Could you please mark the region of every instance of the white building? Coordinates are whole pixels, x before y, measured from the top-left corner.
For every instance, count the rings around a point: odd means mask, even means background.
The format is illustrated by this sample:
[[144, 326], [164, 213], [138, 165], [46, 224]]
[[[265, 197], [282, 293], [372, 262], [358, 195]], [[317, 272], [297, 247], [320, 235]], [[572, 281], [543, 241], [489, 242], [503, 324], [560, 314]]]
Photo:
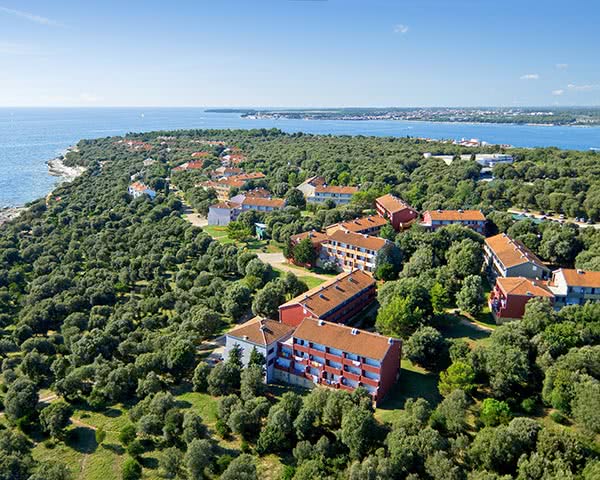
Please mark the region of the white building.
[[231, 350], [235, 345], [239, 345], [242, 350], [242, 362], [244, 366], [248, 365], [251, 353], [254, 348], [265, 357], [266, 363], [265, 367], [267, 384], [273, 377], [274, 366], [277, 355], [277, 343], [289, 339], [294, 331], [294, 327], [272, 320], [255, 317], [254, 318], [230, 331], [226, 335], [226, 342], [223, 357], [226, 361]]
[[128, 188], [128, 192], [133, 198], [137, 198], [146, 195], [152, 199], [154, 199], [157, 193], [147, 185], [139, 181], [132, 183]]

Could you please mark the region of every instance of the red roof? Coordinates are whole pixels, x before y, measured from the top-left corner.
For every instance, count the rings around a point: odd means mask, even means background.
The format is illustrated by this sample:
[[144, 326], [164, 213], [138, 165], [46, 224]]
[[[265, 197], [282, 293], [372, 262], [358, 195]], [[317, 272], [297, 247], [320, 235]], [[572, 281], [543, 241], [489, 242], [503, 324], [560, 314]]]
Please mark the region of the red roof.
[[554, 272], [555, 275], [562, 273], [568, 286], [572, 286], [592, 288], [600, 288], [600, 271], [588, 271], [573, 269], [566, 269], [562, 268]]
[[522, 277], [499, 277], [495, 280], [498, 286], [506, 295], [530, 296], [554, 298], [554, 294], [548, 289], [548, 282], [530, 279]]
[[266, 346], [290, 336], [293, 332], [294, 328], [285, 324], [273, 320], [265, 319], [259, 317], [255, 317], [241, 325], [236, 327], [227, 333], [228, 336], [251, 342], [255, 344]]
[[256, 206], [262, 206], [276, 208], [283, 208], [285, 205], [285, 199], [266, 198], [260, 197], [246, 196], [242, 203], [243, 205]]
[[424, 212], [424, 216], [429, 215], [432, 220], [439, 221], [485, 221], [486, 219], [483, 213], [479, 210], [429, 210]]
[[383, 361], [393, 342], [400, 342], [400, 340], [338, 324], [310, 318], [305, 318], [294, 333], [294, 337], [323, 345], [343, 351], [361, 356]]
[[378, 237], [355, 233], [342, 230], [338, 230], [329, 235], [329, 239], [328, 243], [335, 240], [336, 242], [363, 248], [370, 250], [378, 251], [387, 243], [386, 240]]
[[380, 205], [389, 213], [396, 213], [406, 209], [412, 208], [405, 202], [401, 199], [391, 194], [387, 194], [376, 199], [376, 203]]

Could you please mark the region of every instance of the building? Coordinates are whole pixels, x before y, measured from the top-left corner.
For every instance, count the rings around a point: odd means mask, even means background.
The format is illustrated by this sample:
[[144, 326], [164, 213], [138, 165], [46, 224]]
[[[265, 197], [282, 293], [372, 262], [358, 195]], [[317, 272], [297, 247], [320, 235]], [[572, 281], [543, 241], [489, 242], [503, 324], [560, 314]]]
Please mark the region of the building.
[[376, 283], [371, 276], [359, 270], [355, 270], [348, 273], [343, 273], [319, 286], [310, 290], [283, 304], [279, 308], [279, 321], [285, 324], [296, 327], [307, 317], [324, 320], [336, 323], [345, 323], [372, 304], [376, 297]]
[[264, 174], [255, 171], [254, 173], [235, 175], [225, 178], [221, 178], [217, 181], [209, 180], [196, 185], [208, 190], [209, 189], [213, 189], [217, 195], [217, 198], [222, 201], [229, 199], [229, 193], [232, 188], [236, 188], [240, 189], [244, 187], [252, 180], [259, 180], [265, 178]]
[[595, 302], [600, 301], [600, 272], [596, 271], [586, 271], [578, 269], [565, 269], [561, 268], [553, 272], [549, 287], [555, 298], [555, 306], [559, 308], [566, 305], [581, 305], [589, 301]]
[[[306, 232], [290, 236], [290, 243], [291, 249], [297, 245], [306, 238], [310, 239], [312, 246], [315, 252], [315, 258], [318, 259], [321, 252], [322, 246], [324, 242], [328, 240], [328, 236], [326, 234], [314, 230]], [[301, 265], [307, 267], [313, 267], [310, 263], [302, 264], [298, 262], [293, 259], [287, 259], [295, 264]]]
[[224, 178], [230, 178], [228, 177], [239, 175], [243, 173], [243, 171], [241, 168], [233, 167], [228, 167], [222, 166], [217, 168], [212, 172], [211, 176], [213, 179]]
[[390, 241], [377, 237], [355, 233], [345, 230], [340, 229], [332, 233], [322, 245], [319, 258], [319, 262], [335, 262], [343, 271], [350, 271], [358, 269], [371, 273], [375, 272], [377, 253]]
[[308, 203], [322, 203], [328, 200], [332, 200], [337, 205], [341, 205], [348, 204], [354, 194], [358, 191], [358, 187], [338, 186], [328, 186], [324, 178], [319, 176], [313, 176], [308, 179], [297, 187], [303, 194]]
[[200, 151], [192, 153], [192, 158], [204, 158], [212, 156], [210, 152], [203, 151]]
[[225, 200], [209, 206], [208, 217], [208, 225], [227, 226], [231, 222], [236, 220], [240, 212], [240, 204]]
[[290, 338], [294, 330], [294, 328], [276, 321], [256, 317], [226, 333], [226, 340], [223, 358], [228, 358], [230, 352], [234, 345], [241, 347], [242, 353], [242, 362], [244, 366], [248, 365], [251, 353], [254, 348], [265, 357], [266, 363], [265, 367], [266, 373], [266, 382], [272, 381], [275, 361], [277, 357], [277, 352], [278, 342], [283, 342]]
[[475, 161], [483, 167], [492, 168], [496, 165], [502, 163], [507, 164], [511, 164], [514, 162], [514, 158], [510, 155], [506, 154], [494, 153], [496, 154], [475, 154]]
[[186, 162], [172, 169], [174, 171], [197, 170], [201, 170], [204, 166], [204, 160], [194, 160], [192, 161]]
[[140, 181], [136, 181], [129, 185], [128, 192], [133, 198], [137, 198], [145, 195], [152, 199], [156, 197], [157, 192], [142, 182]]
[[517, 319], [521, 319], [524, 313], [527, 302], [533, 298], [545, 298], [554, 303], [554, 296], [548, 285], [548, 282], [521, 277], [498, 277], [489, 298], [489, 307], [497, 323], [501, 323]]
[[471, 228], [481, 234], [484, 234], [486, 218], [480, 210], [460, 210], [428, 210], [423, 213], [423, 220], [420, 225], [433, 231], [441, 227], [453, 224], [459, 224]]
[[237, 195], [230, 200], [223, 200], [209, 207], [208, 220], [208, 225], [215, 225], [226, 226], [232, 221], [236, 220], [240, 213], [250, 210], [268, 213], [285, 207], [285, 200], [241, 195]]
[[400, 340], [337, 324], [311, 318], [305, 318], [295, 331], [292, 337], [278, 343], [278, 353], [273, 374], [274, 378], [282, 382], [307, 388], [319, 385], [351, 392], [360, 386], [365, 388], [372, 396], [374, 402], [380, 403], [397, 380], [399, 375], [402, 344]]
[[520, 241], [511, 239], [509, 236], [503, 233], [485, 239], [484, 246], [484, 255], [486, 271], [490, 279], [494, 279], [499, 276], [502, 277], [523, 277], [533, 279], [547, 279], [550, 275], [550, 271], [540, 259], [524, 245]]
[[375, 205], [378, 215], [385, 219], [387, 219], [395, 230], [398, 231], [408, 228], [413, 222], [417, 220], [419, 215], [417, 211], [411, 207], [405, 202], [399, 198], [390, 194], [388, 194], [375, 199]]
[[377, 216], [367, 216], [348, 221], [337, 223], [326, 227], [325, 231], [328, 235], [338, 230], [347, 230], [356, 233], [378, 236], [381, 228], [388, 223], [384, 218]]

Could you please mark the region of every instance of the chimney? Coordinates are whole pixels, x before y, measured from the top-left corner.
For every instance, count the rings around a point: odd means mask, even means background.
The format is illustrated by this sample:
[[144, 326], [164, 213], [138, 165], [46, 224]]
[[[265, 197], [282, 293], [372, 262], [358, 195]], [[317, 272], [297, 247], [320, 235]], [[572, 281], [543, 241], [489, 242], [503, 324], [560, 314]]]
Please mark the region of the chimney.
[[319, 319], [318, 322], [318, 326], [324, 326], [325, 322], [321, 319]]
[[352, 328], [351, 333], [353, 335], [358, 335], [359, 332], [357, 328]]

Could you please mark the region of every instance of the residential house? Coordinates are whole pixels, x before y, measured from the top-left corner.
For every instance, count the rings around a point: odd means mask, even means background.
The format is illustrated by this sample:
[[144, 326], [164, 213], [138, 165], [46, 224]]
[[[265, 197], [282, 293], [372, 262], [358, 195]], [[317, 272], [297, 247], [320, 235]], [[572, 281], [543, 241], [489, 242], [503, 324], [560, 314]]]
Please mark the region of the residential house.
[[173, 169], [174, 172], [189, 170], [200, 170], [205, 167], [204, 166], [204, 160], [192, 160], [194, 161], [189, 161], [175, 167]]
[[226, 178], [222, 178], [217, 181], [208, 180], [197, 185], [207, 190], [210, 189], [214, 189], [219, 200], [228, 200], [230, 191], [233, 187], [239, 189], [245, 186], [252, 180], [259, 180], [265, 178], [265, 175], [259, 172], [253, 172], [253, 173], [234, 175]]
[[325, 231], [328, 235], [338, 230], [347, 230], [356, 233], [378, 236], [381, 228], [388, 223], [384, 218], [377, 216], [367, 216], [348, 221], [337, 223], [326, 227]]
[[383, 218], [387, 219], [395, 230], [398, 231], [408, 228], [413, 222], [417, 220], [419, 215], [417, 211], [411, 207], [405, 202], [399, 198], [390, 194], [388, 194], [375, 199], [375, 206], [378, 214]]
[[495, 285], [490, 294], [489, 301], [489, 307], [497, 323], [501, 323], [517, 319], [521, 319], [524, 313], [526, 304], [533, 298], [545, 298], [554, 303], [554, 296], [548, 285], [548, 281], [537, 280], [521, 277], [497, 277]]
[[459, 224], [471, 228], [481, 234], [484, 234], [486, 218], [480, 210], [460, 210], [428, 210], [423, 213], [423, 220], [420, 225], [433, 231], [441, 227], [453, 224]]
[[202, 151], [198, 151], [200, 152], [195, 152], [191, 154], [192, 158], [206, 158], [211, 156], [211, 154], [210, 152]]
[[346, 323], [366, 308], [372, 304], [376, 297], [376, 281], [369, 275], [358, 269], [351, 272], [343, 273], [319, 286], [308, 291], [283, 304], [279, 308], [279, 319], [282, 323], [296, 327], [307, 317], [324, 320], [336, 323]]
[[375, 272], [377, 253], [390, 241], [377, 237], [355, 233], [345, 230], [337, 230], [328, 236], [327, 240], [322, 244], [319, 260], [321, 263], [328, 262], [335, 262], [343, 271], [351, 271], [355, 269], [359, 269], [371, 273]]
[[520, 241], [511, 239], [508, 235], [503, 233], [485, 239], [484, 246], [484, 255], [486, 271], [490, 279], [494, 280], [497, 276], [504, 277], [523, 277], [533, 279], [547, 279], [550, 275], [550, 270], [543, 262]]
[[328, 186], [324, 178], [319, 176], [313, 176], [308, 179], [297, 187], [303, 194], [308, 203], [322, 203], [327, 200], [331, 200], [337, 205], [341, 205], [348, 204], [354, 194], [358, 191], [358, 187], [338, 186]]
[[553, 272], [549, 287], [555, 297], [555, 306], [559, 308], [566, 305], [581, 305], [589, 301], [595, 302], [600, 301], [600, 271], [586, 271], [578, 269], [566, 269], [562, 268]]
[[129, 185], [128, 192], [133, 198], [137, 198], [145, 195], [152, 199], [156, 197], [157, 192], [142, 182], [140, 181], [136, 181]]
[[265, 367], [266, 373], [266, 381], [270, 383], [273, 379], [274, 366], [277, 355], [278, 342], [283, 342], [290, 338], [294, 330], [294, 328], [276, 321], [256, 317], [233, 329], [227, 333], [223, 358], [228, 358], [230, 351], [236, 345], [240, 347], [242, 352], [242, 362], [244, 366], [248, 365], [253, 348], [265, 357], [266, 363]]
[[209, 206], [208, 217], [208, 225], [227, 226], [231, 222], [236, 220], [241, 211], [239, 203], [232, 202], [227, 200], [225, 200]]
[[352, 392], [359, 387], [365, 388], [371, 395], [375, 403], [379, 404], [385, 397], [399, 377], [402, 344], [401, 340], [313, 318], [305, 318], [288, 340], [278, 342], [278, 352], [273, 377], [279, 381], [308, 388], [318, 385]]
[[252, 210], [267, 213], [284, 208], [286, 203], [286, 199], [272, 198], [268, 198], [249, 196], [245, 196], [240, 205], [242, 211]]
[[241, 168], [221, 166], [217, 168], [212, 172], [211, 176], [213, 179], [226, 178], [242, 174], [244, 172]]

